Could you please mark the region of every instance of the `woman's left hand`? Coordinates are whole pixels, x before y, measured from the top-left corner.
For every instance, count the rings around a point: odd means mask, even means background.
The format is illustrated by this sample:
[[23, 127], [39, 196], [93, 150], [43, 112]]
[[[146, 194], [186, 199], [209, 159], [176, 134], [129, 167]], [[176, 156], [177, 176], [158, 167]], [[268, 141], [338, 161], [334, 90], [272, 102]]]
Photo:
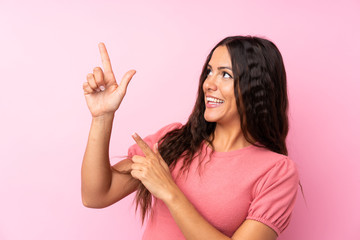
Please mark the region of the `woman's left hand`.
[[168, 166], [161, 156], [159, 152], [158, 153], [157, 143], [153, 146], [152, 150], [144, 140], [139, 136], [135, 132], [132, 136], [145, 155], [145, 157], [137, 155], [132, 156], [132, 161], [134, 162], [131, 166], [131, 175], [135, 178], [141, 181], [146, 188], [156, 197], [164, 201], [171, 198], [172, 194], [176, 191], [177, 187], [173, 179]]

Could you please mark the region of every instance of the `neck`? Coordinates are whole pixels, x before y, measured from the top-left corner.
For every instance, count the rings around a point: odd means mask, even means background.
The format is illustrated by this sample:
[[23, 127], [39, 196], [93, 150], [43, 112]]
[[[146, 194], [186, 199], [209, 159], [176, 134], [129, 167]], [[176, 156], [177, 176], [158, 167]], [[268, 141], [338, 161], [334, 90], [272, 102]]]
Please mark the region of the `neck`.
[[240, 124], [232, 125], [222, 125], [218, 123], [217, 124], [214, 133], [214, 138], [213, 142], [214, 150], [220, 152], [226, 152], [243, 148], [252, 145], [248, 142], [247, 142], [241, 130]]

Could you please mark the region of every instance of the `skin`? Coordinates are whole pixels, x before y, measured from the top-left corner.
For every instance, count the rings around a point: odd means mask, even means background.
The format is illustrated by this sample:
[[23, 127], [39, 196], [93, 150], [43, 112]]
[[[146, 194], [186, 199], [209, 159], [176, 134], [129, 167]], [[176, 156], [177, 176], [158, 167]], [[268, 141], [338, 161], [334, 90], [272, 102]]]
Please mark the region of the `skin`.
[[[100, 42], [99, 47], [104, 67], [104, 72], [99, 68], [94, 68], [94, 73], [88, 75], [88, 82], [83, 85], [84, 93], [88, 106], [93, 118], [88, 144], [85, 153], [82, 168], [82, 197], [85, 207], [100, 208], [108, 206], [118, 201], [135, 190], [140, 181], [156, 197], [162, 200], [167, 206], [172, 216], [184, 235], [186, 239], [203, 239], [266, 240], [273, 240], [277, 238], [276, 232], [261, 222], [246, 219], [231, 238], [223, 234], [206, 221], [197, 211], [177, 186], [174, 181], [167, 165], [159, 153], [156, 144], [150, 147], [135, 133], [132, 137], [142, 150], [146, 157], [135, 156], [131, 159], [126, 159], [110, 167], [108, 159], [108, 150], [113, 116], [125, 95], [128, 84], [135, 72], [131, 70], [125, 74], [120, 84], [117, 84], [111, 68], [110, 60], [104, 44]], [[215, 133], [214, 146], [216, 151], [227, 151], [248, 146], [236, 124], [240, 125], [233, 92], [233, 83], [218, 67], [229, 66], [230, 57], [225, 47], [219, 47], [214, 53], [210, 63], [212, 71], [204, 83], [203, 87], [205, 94], [210, 93], [214, 96], [225, 100], [224, 105], [216, 109], [206, 109], [205, 118], [217, 122]], [[101, 86], [105, 86], [105, 91], [96, 91]], [[227, 70], [229, 75], [233, 76], [231, 70]]]

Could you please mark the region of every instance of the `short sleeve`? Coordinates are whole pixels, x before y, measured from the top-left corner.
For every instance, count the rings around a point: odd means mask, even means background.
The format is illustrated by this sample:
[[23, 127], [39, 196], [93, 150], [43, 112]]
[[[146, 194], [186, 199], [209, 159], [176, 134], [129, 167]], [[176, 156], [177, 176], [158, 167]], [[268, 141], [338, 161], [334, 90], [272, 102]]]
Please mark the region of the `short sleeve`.
[[294, 162], [287, 157], [279, 161], [256, 182], [253, 192], [254, 198], [250, 205], [247, 218], [248, 219], [256, 220], [265, 224], [273, 229], [278, 235], [285, 230], [290, 221], [291, 214], [295, 204], [299, 180], [297, 169]]
[[[177, 122], [168, 125], [162, 128], [155, 133], [148, 136], [142, 139], [151, 147], [163, 137], [167, 133], [171, 131], [179, 128], [182, 127], [182, 124]], [[145, 156], [144, 155], [142, 151], [139, 146], [135, 143], [128, 149], [128, 158], [132, 158], [135, 155]]]

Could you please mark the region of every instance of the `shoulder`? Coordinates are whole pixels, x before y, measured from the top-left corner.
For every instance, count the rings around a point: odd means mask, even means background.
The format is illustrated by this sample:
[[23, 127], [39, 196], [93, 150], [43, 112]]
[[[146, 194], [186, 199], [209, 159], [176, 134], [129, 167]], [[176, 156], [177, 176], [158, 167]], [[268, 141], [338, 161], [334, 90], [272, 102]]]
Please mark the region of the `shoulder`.
[[250, 158], [253, 163], [257, 168], [261, 167], [261, 168], [264, 173], [270, 171], [270, 170], [281, 169], [285, 170], [286, 169], [293, 172], [297, 172], [297, 167], [295, 162], [288, 156], [278, 153], [271, 151], [267, 149], [255, 147], [250, 153], [251, 154]]
[[269, 187], [273, 188], [276, 186], [280, 186], [284, 189], [296, 189], [299, 182], [299, 176], [298, 169], [295, 162], [287, 156], [275, 153], [273, 156], [277, 156], [268, 161], [264, 168], [263, 168], [261, 173], [258, 178], [257, 182], [254, 189], [254, 195]]
[[163, 127], [159, 130], [158, 131], [157, 133], [161, 135], [164, 135], [169, 132], [173, 130], [182, 128], [183, 126], [183, 124], [179, 122], [173, 122], [175, 123], [171, 123]]
[[292, 180], [293, 184], [297, 184], [299, 180], [298, 174], [298, 170], [295, 162], [292, 160], [287, 156], [283, 156], [277, 161], [276, 161], [274, 165], [270, 168], [268, 172], [272, 172], [274, 176], [274, 178], [281, 179], [289, 181]]

